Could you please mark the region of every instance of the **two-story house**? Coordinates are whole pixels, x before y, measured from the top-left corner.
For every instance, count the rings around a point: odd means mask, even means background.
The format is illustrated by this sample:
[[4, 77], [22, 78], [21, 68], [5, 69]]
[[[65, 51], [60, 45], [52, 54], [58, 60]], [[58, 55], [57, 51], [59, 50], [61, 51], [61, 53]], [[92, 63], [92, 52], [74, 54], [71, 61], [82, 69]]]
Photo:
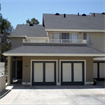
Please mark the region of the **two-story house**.
[[[8, 84], [11, 84], [14, 77], [15, 78], [22, 79], [22, 84], [39, 85], [80, 85], [93, 84], [93, 78], [101, 78], [101, 79], [105, 78], [105, 68], [104, 70], [105, 65], [105, 61], [103, 61], [103, 60], [105, 56], [105, 28], [104, 23], [105, 15], [104, 13], [96, 14], [92, 13], [88, 15], [82, 14], [84, 15], [78, 15], [80, 14], [74, 15], [61, 14], [55, 13], [57, 14], [44, 14], [43, 17], [43, 21], [42, 25], [17, 25], [16, 29], [14, 31], [9, 37], [11, 37], [12, 41], [12, 49], [4, 53], [5, 56], [8, 56]], [[101, 58], [96, 58], [99, 57]]]

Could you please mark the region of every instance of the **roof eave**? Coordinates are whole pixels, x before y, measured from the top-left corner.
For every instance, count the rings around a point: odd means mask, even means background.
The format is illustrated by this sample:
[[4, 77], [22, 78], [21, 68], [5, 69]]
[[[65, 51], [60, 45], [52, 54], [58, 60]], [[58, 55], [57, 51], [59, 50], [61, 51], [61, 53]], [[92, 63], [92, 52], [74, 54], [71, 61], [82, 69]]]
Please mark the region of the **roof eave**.
[[58, 31], [65, 32], [63, 31], [70, 32], [68, 31], [77, 32], [105, 32], [105, 30], [95, 30], [89, 29], [91, 30], [81, 29], [44, 29], [47, 31]]
[[42, 54], [28, 53], [27, 54], [23, 53], [19, 54], [21, 53], [10, 53], [12, 54], [8, 53], [3, 53], [4, 56], [85, 56], [90, 57], [88, 56], [95, 57], [103, 57], [104, 56], [105, 58], [105, 54]]
[[21, 36], [17, 35], [10, 35], [7, 37], [26, 37], [28, 35], [19, 35]]

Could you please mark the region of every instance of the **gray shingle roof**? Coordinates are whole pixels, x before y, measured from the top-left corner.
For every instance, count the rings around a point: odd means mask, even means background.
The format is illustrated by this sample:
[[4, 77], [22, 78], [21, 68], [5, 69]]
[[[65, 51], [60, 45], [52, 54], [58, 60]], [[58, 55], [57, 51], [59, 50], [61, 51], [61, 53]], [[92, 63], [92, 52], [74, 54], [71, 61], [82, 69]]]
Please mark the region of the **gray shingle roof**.
[[80, 29], [95, 30], [105, 30], [105, 15], [99, 14], [101, 15], [97, 15], [97, 13], [95, 17], [92, 15], [83, 16], [73, 15], [66, 15], [66, 17], [65, 19], [63, 14], [61, 14], [58, 16], [54, 14], [45, 14], [43, 15], [45, 27], [47, 29]]
[[36, 25], [32, 26], [26, 25], [17, 25], [17, 26], [13, 33], [11, 33], [11, 36], [22, 36], [20, 35], [25, 36], [26, 35], [28, 37], [34, 37], [32, 36], [37, 37], [47, 37], [45, 30], [45, 28], [41, 25]]
[[17, 53], [21, 54], [22, 53], [26, 54], [30, 53], [31, 55], [31, 53], [34, 54], [104, 54], [104, 53], [98, 50], [85, 46], [55, 46], [51, 45], [53, 46], [21, 46], [17, 48], [10, 50], [4, 53], [5, 54], [9, 53], [10, 55], [12, 53], [13, 54]]

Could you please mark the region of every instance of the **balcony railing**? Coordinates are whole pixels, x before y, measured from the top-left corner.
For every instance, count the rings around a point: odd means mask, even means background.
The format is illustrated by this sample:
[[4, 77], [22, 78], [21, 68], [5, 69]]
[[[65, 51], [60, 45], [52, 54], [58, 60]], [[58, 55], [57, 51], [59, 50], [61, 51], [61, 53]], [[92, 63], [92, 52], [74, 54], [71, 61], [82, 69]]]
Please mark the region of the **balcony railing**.
[[49, 43], [82, 43], [86, 44], [87, 42], [87, 40], [79, 39], [49, 39]]
[[23, 43], [62, 43], [71, 44], [69, 43], [74, 44], [87, 44], [87, 40], [79, 39], [45, 39], [47, 40], [43, 39], [38, 39], [40, 40], [36, 39], [23, 39]]
[[48, 39], [23, 39], [23, 43], [47, 43], [48, 41]]

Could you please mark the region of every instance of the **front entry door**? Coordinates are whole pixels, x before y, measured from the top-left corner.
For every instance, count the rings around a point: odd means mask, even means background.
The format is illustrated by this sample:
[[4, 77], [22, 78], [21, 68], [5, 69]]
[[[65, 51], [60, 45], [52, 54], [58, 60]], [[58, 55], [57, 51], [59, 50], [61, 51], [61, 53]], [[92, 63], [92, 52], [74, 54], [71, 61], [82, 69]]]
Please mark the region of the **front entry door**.
[[22, 79], [22, 61], [17, 61], [17, 79]]
[[56, 85], [56, 63], [53, 61], [39, 61], [35, 62], [37, 61], [33, 61], [32, 66], [32, 84], [35, 85]]

